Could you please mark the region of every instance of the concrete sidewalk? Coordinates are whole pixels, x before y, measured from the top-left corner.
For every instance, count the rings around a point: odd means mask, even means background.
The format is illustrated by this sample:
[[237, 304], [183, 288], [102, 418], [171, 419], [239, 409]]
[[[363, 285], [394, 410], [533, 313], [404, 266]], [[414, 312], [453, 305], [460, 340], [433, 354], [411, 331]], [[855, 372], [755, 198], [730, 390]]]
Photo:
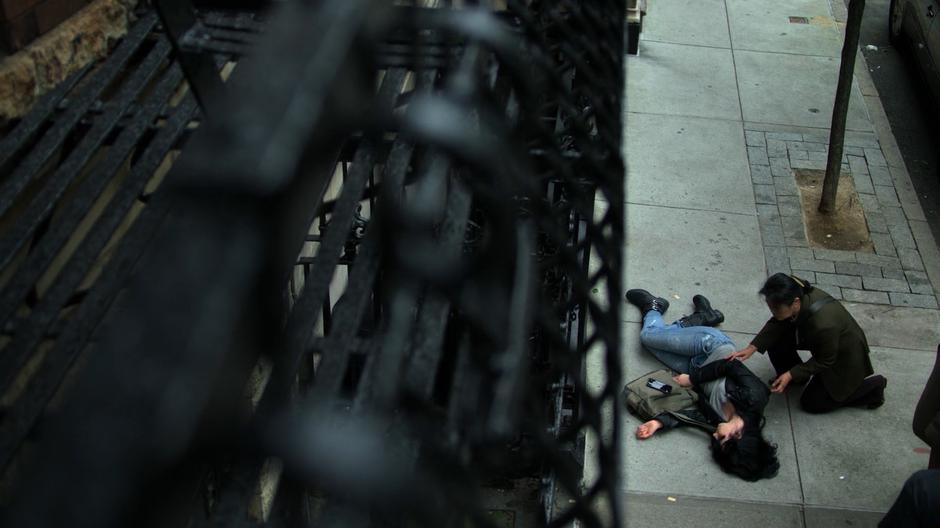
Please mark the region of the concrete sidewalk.
[[[756, 292], [769, 272], [795, 272], [842, 299], [869, 335], [876, 371], [888, 377], [887, 404], [875, 411], [847, 409], [825, 416], [811, 416], [798, 409], [799, 388], [771, 397], [765, 434], [778, 445], [781, 470], [776, 478], [751, 484], [724, 474], [711, 459], [704, 433], [688, 429], [664, 432], [642, 443], [632, 436], [639, 421], [623, 411], [626, 516], [632, 526], [674, 525], [681, 522], [715, 526], [874, 526], [893, 501], [906, 477], [928, 464], [926, 446], [910, 432], [913, 409], [935, 359], [940, 336], [940, 258], [863, 61], [859, 62], [847, 124], [845, 168], [852, 172], [875, 248], [875, 253], [815, 250], [807, 246], [792, 168], [824, 168], [845, 14], [843, 0], [781, 0], [777, 2], [746, 0], [653, 0], [644, 23], [639, 56], [627, 58], [625, 154], [628, 170], [626, 189], [627, 206], [626, 287], [642, 287], [671, 300], [667, 321], [691, 311], [691, 296], [704, 292], [727, 317], [722, 328], [743, 347], [770, 315]], [[627, 381], [660, 366], [639, 344], [639, 312], [625, 305], [623, 358]], [[767, 357], [757, 354], [747, 363], [763, 380], [773, 377]]]

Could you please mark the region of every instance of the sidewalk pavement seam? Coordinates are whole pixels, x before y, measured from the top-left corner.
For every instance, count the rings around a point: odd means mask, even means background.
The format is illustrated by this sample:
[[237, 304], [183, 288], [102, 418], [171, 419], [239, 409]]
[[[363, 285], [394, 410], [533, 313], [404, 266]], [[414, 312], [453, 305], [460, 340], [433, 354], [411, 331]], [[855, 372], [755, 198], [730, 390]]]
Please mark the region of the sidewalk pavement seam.
[[769, 505], [798, 508], [802, 508], [806, 506], [804, 503], [798, 502], [776, 501], [768, 501], [740, 498], [731, 499], [722, 497], [710, 497], [702, 495], [676, 494], [661, 492], [630, 490], [625, 489], [623, 494], [647, 498], [673, 497], [679, 501], [684, 499], [693, 500], [708, 500], [709, 502], [720, 503], [756, 505], [760, 506]]
[[723, 0], [726, 26], [728, 31], [729, 39], [729, 47], [731, 54], [732, 68], [736, 86], [738, 93], [738, 101], [739, 111], [741, 118], [741, 123], [743, 124], [745, 114], [740, 91], [740, 79], [738, 75], [737, 62], [735, 52], [734, 39], [730, 37], [732, 34], [730, 18], [727, 0]]
[[831, 59], [836, 59], [839, 57], [834, 57], [830, 55], [821, 55], [806, 53], [802, 53], [782, 51], [774, 51], [762, 49], [739, 48], [731, 47], [735, 51], [740, 51], [754, 53], [760, 53], [776, 55], [783, 55], [805, 57], [809, 57]]
[[857, 507], [849, 508], [830, 505], [781, 501], [768, 501], [740, 498], [731, 499], [722, 497], [710, 497], [701, 495], [675, 494], [664, 492], [633, 490], [623, 489], [623, 495], [644, 499], [651, 499], [670, 498], [676, 499], [676, 503], [681, 504], [683, 500], [698, 501], [705, 501], [715, 504], [737, 504], [753, 506], [778, 506], [786, 508], [798, 508], [803, 511], [808, 510], [820, 510], [882, 514], [886, 513], [887, 509], [870, 509]]
[[[803, 483], [802, 472], [800, 468], [799, 453], [797, 447], [797, 441], [793, 419], [793, 411], [791, 405], [791, 395], [793, 391], [785, 393], [785, 397], [787, 402], [786, 409], [787, 407], [788, 420], [790, 424], [790, 430], [794, 448], [794, 460], [796, 467], [796, 473], [800, 489], [801, 503], [804, 507], [806, 502], [806, 497]], [[806, 521], [804, 516], [803, 521], [805, 526]]]
[[738, 216], [747, 217], [755, 217], [756, 213], [731, 212], [722, 210], [697, 208], [689, 206], [679, 206], [663, 204], [646, 203], [630, 201], [628, 200], [624, 204], [654, 207], [679, 210], [696, 211], [710, 213], [718, 213]]
[[[830, 131], [829, 127], [816, 127], [809, 125], [793, 125], [785, 123], [770, 122], [764, 121], [744, 121], [745, 125], [763, 125], [791, 129], [800, 129], [824, 131]], [[847, 125], [846, 128], [846, 132], [874, 134], [871, 129], [851, 128]]]
[[[800, 125], [782, 124], [749, 120], [745, 120], [745, 127], [752, 130], [759, 130], [764, 132], [787, 131], [793, 131], [803, 133], [814, 133], [825, 132], [828, 138], [830, 128], [826, 127], [822, 127], [807, 125]], [[870, 130], [846, 130], [846, 137], [856, 137], [860, 136], [871, 137], [874, 142], [876, 135], [874, 131]]]
[[649, 39], [643, 38], [642, 41], [660, 44], [666, 44], [683, 46], [704, 48], [713, 49], [728, 50], [733, 49], [729, 47], [700, 44], [677, 42], [666, 40], [654, 39], [656, 38]]
[[739, 124], [743, 122], [739, 119], [734, 119], [719, 117], [704, 117], [700, 115], [696, 115], [676, 113], [668, 113], [648, 112], [631, 110], [626, 112], [629, 114], [647, 115], [656, 116], [660, 116], [677, 117], [709, 121], [718, 121]]
[[876, 347], [880, 349], [883, 349], [888, 352], [895, 352], [907, 354], [916, 353], [922, 353], [930, 357], [936, 357], [936, 349], [934, 348], [914, 349], [910, 348], [896, 347], [889, 346], [882, 344], [878, 345], [871, 345], [872, 347]]

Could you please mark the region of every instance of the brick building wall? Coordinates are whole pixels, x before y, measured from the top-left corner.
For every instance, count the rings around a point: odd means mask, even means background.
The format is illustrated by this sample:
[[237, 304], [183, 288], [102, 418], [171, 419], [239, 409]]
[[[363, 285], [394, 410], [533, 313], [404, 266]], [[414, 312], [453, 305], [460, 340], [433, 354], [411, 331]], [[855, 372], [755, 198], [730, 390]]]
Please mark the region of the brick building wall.
[[92, 1], [90, 0], [0, 0], [0, 49], [7, 53], [11, 53], [22, 48], [39, 36], [45, 34]]

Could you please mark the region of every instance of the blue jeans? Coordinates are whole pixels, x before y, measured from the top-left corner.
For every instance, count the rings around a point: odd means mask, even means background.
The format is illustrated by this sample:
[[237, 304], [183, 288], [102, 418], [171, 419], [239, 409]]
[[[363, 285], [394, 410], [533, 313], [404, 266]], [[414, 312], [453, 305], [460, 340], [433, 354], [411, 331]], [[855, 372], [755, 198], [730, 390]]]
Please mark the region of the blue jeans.
[[660, 361], [675, 371], [688, 374], [704, 365], [713, 351], [721, 346], [730, 344], [733, 348], [733, 341], [718, 329], [703, 326], [689, 327], [681, 327], [676, 322], [666, 326], [661, 314], [653, 309], [645, 314], [640, 335], [642, 345], [646, 348]]

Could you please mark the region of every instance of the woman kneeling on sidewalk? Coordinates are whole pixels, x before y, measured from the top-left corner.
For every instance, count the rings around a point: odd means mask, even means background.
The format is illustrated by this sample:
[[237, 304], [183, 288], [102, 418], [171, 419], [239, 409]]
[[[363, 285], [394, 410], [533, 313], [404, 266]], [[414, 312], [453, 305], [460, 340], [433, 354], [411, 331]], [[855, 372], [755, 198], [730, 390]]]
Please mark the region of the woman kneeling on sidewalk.
[[[755, 351], [767, 352], [777, 374], [771, 385], [771, 392], [782, 394], [790, 384], [807, 384], [800, 397], [801, 408], [808, 413], [826, 413], [842, 407], [860, 407], [875, 409], [884, 404], [887, 379], [881, 375], [874, 375], [867, 339], [861, 327], [842, 304], [824, 291], [795, 276], [778, 273], [769, 277], [759, 293], [764, 296], [772, 317], [748, 346], [729, 355], [729, 359], [747, 360]], [[810, 350], [812, 357], [804, 363], [796, 349]]]
[[[672, 379], [682, 387], [693, 387], [699, 395], [699, 411], [681, 411], [694, 419], [718, 426], [711, 441], [711, 450], [714, 459], [724, 471], [750, 481], [774, 477], [779, 467], [775, 446], [763, 438], [762, 431], [764, 423], [763, 411], [769, 399], [769, 391], [766, 385], [741, 362], [723, 360], [736, 349], [733, 342], [721, 331], [711, 327], [723, 321], [721, 313], [713, 309], [703, 296], [697, 295], [693, 300], [696, 306], [695, 313], [666, 326], [662, 317], [669, 305], [668, 301], [638, 288], [627, 292], [626, 299], [639, 308], [643, 316], [643, 327], [640, 335], [642, 344], [663, 363], [680, 374]], [[635, 435], [642, 440], [648, 438], [662, 428], [671, 429], [682, 423], [668, 414], [661, 414], [639, 426]]]

